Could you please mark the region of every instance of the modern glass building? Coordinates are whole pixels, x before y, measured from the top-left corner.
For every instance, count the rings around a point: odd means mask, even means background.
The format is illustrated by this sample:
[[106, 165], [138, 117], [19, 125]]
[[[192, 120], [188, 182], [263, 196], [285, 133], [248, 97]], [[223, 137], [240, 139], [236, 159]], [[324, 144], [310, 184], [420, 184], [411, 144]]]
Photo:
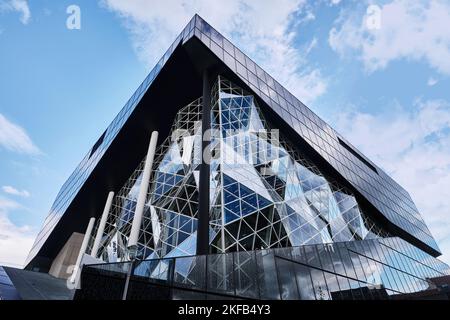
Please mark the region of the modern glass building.
[[[441, 254], [435, 241], [408, 193], [404, 189], [199, 16], [194, 16], [118, 115], [102, 135], [61, 189], [28, 257], [27, 268], [61, 275], [61, 267], [81, 263], [83, 254], [98, 263], [84, 266], [79, 297], [92, 298], [102, 295], [118, 298], [201, 298], [227, 297], [257, 299], [375, 299], [404, 298], [409, 294], [436, 289], [431, 279], [450, 275], [449, 267], [436, 258]], [[76, 263], [71, 252], [81, 252]], [[84, 234], [82, 243], [74, 238]], [[117, 282], [118, 291], [112, 289]]]

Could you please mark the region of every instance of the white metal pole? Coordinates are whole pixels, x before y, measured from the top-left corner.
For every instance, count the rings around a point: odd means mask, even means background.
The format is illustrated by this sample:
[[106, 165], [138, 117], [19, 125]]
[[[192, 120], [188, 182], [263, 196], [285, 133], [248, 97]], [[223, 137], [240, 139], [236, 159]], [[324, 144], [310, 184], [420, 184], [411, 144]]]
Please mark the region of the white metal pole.
[[92, 257], [96, 258], [98, 251], [100, 247], [101, 240], [103, 236], [104, 231], [108, 217], [109, 212], [111, 207], [114, 195], [114, 192], [110, 191], [108, 195], [107, 199], [97, 231], [96, 235], [92, 249], [91, 254]]
[[145, 163], [136, 206], [130, 234], [128, 241], [127, 247], [129, 251], [130, 259], [134, 259], [137, 251], [137, 245], [139, 236], [140, 228], [142, 223], [144, 208], [148, 190], [150, 177], [158, 139], [158, 132], [153, 130], [150, 141], [147, 155]]
[[90, 218], [88, 226], [86, 230], [80, 250], [78, 256], [74, 270], [71, 277], [71, 282], [74, 283], [77, 277], [78, 272], [81, 265], [82, 260], [83, 256], [86, 251], [92, 231], [94, 226], [95, 220], [95, 218], [91, 217], [93, 218]]

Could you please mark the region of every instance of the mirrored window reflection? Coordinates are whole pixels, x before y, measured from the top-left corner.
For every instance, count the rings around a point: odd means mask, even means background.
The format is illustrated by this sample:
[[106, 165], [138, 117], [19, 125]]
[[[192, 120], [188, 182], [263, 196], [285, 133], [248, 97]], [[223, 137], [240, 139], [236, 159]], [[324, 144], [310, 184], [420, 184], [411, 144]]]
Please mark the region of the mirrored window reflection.
[[343, 265], [345, 269], [347, 276], [354, 279], [358, 279], [354, 268], [352, 262], [352, 260], [349, 254], [349, 252], [346, 248], [344, 243], [339, 243], [338, 246]]
[[393, 281], [395, 282], [395, 287], [394, 289], [399, 292], [405, 293], [406, 292], [401, 279], [400, 279], [398, 270], [395, 269], [390, 267], [387, 267], [389, 271], [392, 276]]
[[321, 267], [326, 271], [334, 272], [333, 264], [331, 260], [331, 258], [329, 252], [331, 246], [327, 245], [317, 245], [317, 249], [318, 255], [320, 259], [321, 263]]
[[256, 251], [257, 269], [257, 275], [258, 279], [259, 291], [261, 299], [273, 300], [277, 300], [281, 299], [279, 290], [278, 279], [273, 252], [266, 250]]
[[368, 245], [370, 249], [371, 255], [374, 259], [380, 262], [382, 262], [381, 258], [380, 257], [376, 248], [376, 243], [373, 241], [368, 241], [367, 244]]
[[367, 282], [372, 284], [376, 284], [377, 279], [376, 278], [376, 274], [375, 265], [370, 263], [368, 259], [364, 256], [362, 255], [358, 255], [361, 263], [362, 271], [364, 272], [365, 276]]
[[394, 288], [394, 284], [390, 282], [392, 281], [391, 280], [384, 265], [380, 264], [379, 263], [380, 269], [380, 275], [381, 281], [385, 288], [392, 289]]
[[409, 282], [408, 275], [400, 271], [397, 271], [399, 276], [400, 277], [404, 287], [405, 293], [409, 293], [412, 292]]
[[293, 260], [300, 263], [306, 264], [307, 262], [306, 256], [304, 251], [304, 247], [302, 246], [300, 247], [295, 247], [291, 248], [291, 255]]
[[319, 258], [317, 254], [316, 247], [317, 246], [310, 245], [309, 246], [305, 246], [305, 251], [306, 263], [311, 266], [318, 268], [321, 268], [321, 266]]
[[333, 266], [334, 269], [337, 274], [344, 276], [346, 276], [346, 274], [343, 262], [339, 254], [339, 250], [335, 247], [337, 246], [332, 246], [329, 251]]
[[329, 300], [331, 299], [326, 282], [324, 277], [324, 273], [322, 271], [315, 269], [311, 268], [310, 271], [311, 271], [311, 275], [313, 286], [315, 293], [316, 300]]
[[300, 264], [295, 264], [294, 269], [295, 267], [295, 274], [300, 297], [300, 299], [305, 300], [315, 300], [315, 295], [311, 277], [310, 272], [310, 268]]
[[340, 276], [336, 276], [338, 280], [339, 287], [340, 289], [341, 299], [346, 300], [351, 300], [352, 298], [350, 283], [348, 278]]
[[323, 271], [327, 287], [330, 295], [330, 299], [336, 300], [340, 300], [342, 299], [341, 290], [338, 279], [337, 278], [334, 274], [327, 272]]
[[279, 286], [282, 300], [296, 300], [300, 298], [298, 292], [297, 283], [293, 279], [292, 275], [294, 275], [294, 263], [293, 263], [281, 258], [275, 258], [278, 274]]
[[236, 294], [239, 296], [258, 299], [259, 295], [257, 282], [257, 278], [253, 275], [257, 274], [256, 260], [253, 252], [235, 252], [234, 255], [234, 281], [236, 288]]
[[392, 272], [392, 268], [385, 266], [384, 269], [385, 274], [388, 279], [388, 284], [389, 282], [391, 286], [389, 288], [398, 292], [401, 292], [402, 289], [398, 283], [398, 281], [395, 277], [394, 273]]
[[363, 270], [363, 266], [361, 264], [359, 257], [360, 256], [352, 251], [349, 251], [350, 257], [356, 273], [356, 277], [359, 281], [364, 282], [368, 281], [367, 280], [365, 276], [365, 274]]

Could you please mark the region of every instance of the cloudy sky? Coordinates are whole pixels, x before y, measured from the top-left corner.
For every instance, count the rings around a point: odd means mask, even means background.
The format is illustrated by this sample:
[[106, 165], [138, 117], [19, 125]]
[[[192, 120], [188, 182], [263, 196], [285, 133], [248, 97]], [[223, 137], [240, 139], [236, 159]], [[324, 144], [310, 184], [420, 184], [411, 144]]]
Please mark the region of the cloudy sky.
[[[0, 0], [0, 264], [22, 265], [36, 235], [61, 185], [125, 103], [155, 63], [194, 14], [198, 13], [239, 47], [392, 176], [409, 191], [444, 253], [442, 260], [450, 261], [450, 1], [375, 1], [325, 0], [310, 2], [303, 0], [235, 0], [223, 1], [201, 0], [99, 0], [58, 1], [44, 0]], [[67, 29], [67, 6], [79, 5], [81, 12], [81, 30]]]

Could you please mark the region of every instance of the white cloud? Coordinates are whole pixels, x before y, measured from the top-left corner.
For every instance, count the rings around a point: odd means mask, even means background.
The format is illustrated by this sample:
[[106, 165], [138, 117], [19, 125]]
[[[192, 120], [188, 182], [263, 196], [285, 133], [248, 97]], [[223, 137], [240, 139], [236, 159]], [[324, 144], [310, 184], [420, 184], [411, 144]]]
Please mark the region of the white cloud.
[[3, 147], [8, 150], [13, 151], [20, 153], [35, 155], [42, 153], [37, 146], [35, 146], [31, 139], [23, 128], [13, 123], [6, 118], [0, 113], [0, 147]]
[[301, 22], [307, 22], [312, 21], [316, 19], [316, 17], [312, 11], [308, 10], [307, 10], [304, 16], [301, 20]]
[[450, 199], [449, 195], [450, 185], [450, 102], [442, 100], [416, 100], [411, 108], [404, 108], [396, 103], [386, 112], [382, 112], [376, 115], [351, 111], [344, 111], [338, 116], [337, 126], [339, 131], [373, 160], [384, 169], [410, 193], [425, 221], [438, 241], [444, 254], [442, 258], [450, 264]]
[[[158, 2], [115, 0], [102, 0], [101, 3], [110, 10], [117, 13], [123, 18], [124, 24], [131, 34], [133, 44], [139, 55], [148, 66], [154, 65], [185, 25], [196, 12], [236, 44], [259, 64], [301, 99], [308, 102], [323, 94], [326, 89], [326, 82], [319, 69], [308, 66], [306, 62], [306, 54], [293, 43], [300, 21], [305, 22], [314, 18], [309, 10], [301, 11], [304, 6], [304, 0], [284, 0], [278, 1], [262, 0], [231, 0], [226, 2], [206, 0], [170, 0]], [[303, 14], [303, 19], [298, 18]]]
[[416, 1], [394, 0], [381, 6], [381, 29], [368, 30], [365, 22], [366, 6], [360, 5], [350, 10], [344, 10], [335, 23], [335, 27], [331, 29], [329, 36], [329, 45], [342, 56], [356, 54], [362, 61], [367, 71], [371, 72], [384, 68], [392, 61], [402, 59], [416, 61], [426, 61], [430, 67], [445, 75], [450, 75], [450, 28], [448, 27], [450, 19], [450, 2], [443, 0], [430, 1], [426, 0]]
[[20, 21], [24, 24], [28, 24], [30, 20], [31, 16], [31, 12], [29, 8], [28, 3], [26, 0], [0, 0], [0, 11], [12, 11], [17, 12], [21, 14]]
[[340, 0], [330, 0], [330, 4], [333, 5], [337, 5], [342, 1]]
[[2, 189], [4, 192], [13, 195], [23, 197], [29, 197], [30, 195], [30, 193], [26, 190], [19, 190], [11, 186], [3, 186]]
[[34, 241], [35, 234], [32, 228], [28, 226], [17, 226], [8, 218], [8, 214], [12, 211], [21, 207], [18, 203], [4, 198], [0, 198], [0, 265], [9, 265], [15, 267], [22, 267], [25, 261]]
[[433, 86], [438, 83], [438, 80], [432, 77], [430, 77], [427, 82], [428, 87], [429, 86]]
[[318, 41], [319, 40], [315, 37], [313, 37], [313, 39], [311, 41], [308, 45], [305, 51], [306, 54], [308, 55], [313, 49], [317, 47]]

